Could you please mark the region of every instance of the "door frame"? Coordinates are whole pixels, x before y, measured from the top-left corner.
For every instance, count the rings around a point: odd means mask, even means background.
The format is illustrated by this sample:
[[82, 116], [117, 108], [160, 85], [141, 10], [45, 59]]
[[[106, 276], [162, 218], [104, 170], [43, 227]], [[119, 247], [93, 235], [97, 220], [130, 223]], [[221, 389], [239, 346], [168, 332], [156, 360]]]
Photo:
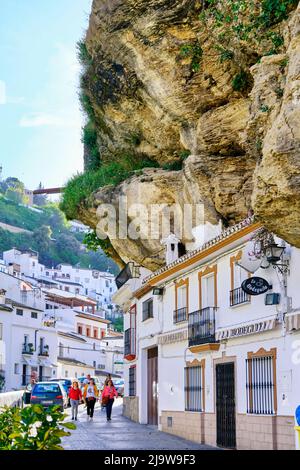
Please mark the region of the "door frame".
[[149, 396], [151, 393], [149, 381], [149, 353], [152, 349], [157, 351], [157, 355], [152, 358], [156, 358], [157, 366], [157, 386], [158, 384], [158, 376], [159, 378], [158, 369], [158, 345], [153, 345], [153, 346], [147, 349], [147, 424], [152, 424], [150, 425], [158, 426], [159, 422], [159, 413], [158, 408], [159, 410], [158, 403], [158, 397], [157, 395], [156, 406], [156, 419], [157, 423], [150, 423], [149, 417], [150, 417], [149, 411], [150, 403]]
[[233, 363], [234, 365], [234, 388], [235, 410], [235, 415], [236, 431], [235, 429], [236, 437], [236, 447], [237, 445], [237, 413], [238, 405], [237, 382], [237, 356], [223, 356], [222, 358], [218, 358], [213, 360], [213, 400], [214, 400], [213, 404], [213, 408], [215, 416], [216, 423], [215, 432], [215, 441], [217, 444], [217, 417], [216, 396], [217, 392], [216, 389], [217, 385], [216, 380], [216, 366], [220, 364]]

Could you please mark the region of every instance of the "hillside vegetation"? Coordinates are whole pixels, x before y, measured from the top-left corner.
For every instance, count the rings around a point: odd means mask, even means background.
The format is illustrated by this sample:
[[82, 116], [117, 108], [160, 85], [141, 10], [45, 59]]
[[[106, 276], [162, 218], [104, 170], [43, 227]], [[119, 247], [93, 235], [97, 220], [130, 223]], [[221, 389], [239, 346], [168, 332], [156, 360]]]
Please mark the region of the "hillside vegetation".
[[73, 265], [80, 264], [80, 267], [96, 269], [103, 271], [109, 269], [116, 274], [117, 270], [116, 265], [100, 250], [96, 252], [87, 250], [83, 245], [84, 234], [70, 232], [70, 226], [65, 217], [56, 204], [48, 203], [44, 206], [39, 208], [41, 212], [37, 212], [21, 205], [0, 194], [0, 222], [4, 223], [30, 231], [32, 233], [12, 233], [6, 230], [0, 229], [0, 257], [4, 251], [14, 247], [22, 250], [31, 249], [38, 251], [40, 262], [44, 264], [48, 267], [56, 266], [61, 263], [69, 263]]

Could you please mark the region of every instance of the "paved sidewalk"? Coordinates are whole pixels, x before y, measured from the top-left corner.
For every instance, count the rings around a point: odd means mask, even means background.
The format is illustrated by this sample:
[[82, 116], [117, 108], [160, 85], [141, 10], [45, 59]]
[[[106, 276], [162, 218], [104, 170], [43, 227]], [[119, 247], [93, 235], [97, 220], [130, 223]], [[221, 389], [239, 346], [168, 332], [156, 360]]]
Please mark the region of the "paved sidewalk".
[[156, 427], [152, 426], [137, 424], [122, 416], [122, 400], [118, 399], [113, 408], [112, 419], [111, 423], [106, 421], [106, 415], [105, 411], [101, 411], [100, 406], [96, 405], [93, 421], [87, 421], [86, 414], [86, 409], [81, 406], [79, 414], [79, 421], [73, 421], [77, 426], [76, 431], [71, 431], [72, 435], [63, 439], [63, 446], [65, 450], [165, 450], [212, 450], [215, 448], [198, 444], [158, 431]]

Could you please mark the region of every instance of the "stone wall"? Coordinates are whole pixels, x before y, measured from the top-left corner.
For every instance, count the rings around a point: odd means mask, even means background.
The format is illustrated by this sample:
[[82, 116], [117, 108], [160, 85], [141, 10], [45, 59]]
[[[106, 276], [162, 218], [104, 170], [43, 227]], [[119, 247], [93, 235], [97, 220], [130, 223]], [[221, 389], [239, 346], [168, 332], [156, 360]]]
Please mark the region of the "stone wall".
[[139, 404], [138, 397], [124, 397], [123, 400], [123, 415], [128, 418], [135, 422], [139, 422]]
[[[236, 419], [236, 431], [237, 449], [242, 450], [295, 450], [295, 442], [294, 419], [292, 416], [261, 416], [255, 415], [237, 414]], [[162, 411], [161, 420], [162, 431], [199, 443], [216, 446], [216, 415], [213, 413], [205, 413], [170, 411]], [[172, 417], [172, 423], [169, 422]]]
[[237, 431], [237, 449], [250, 449], [254, 450], [258, 449], [263, 450], [295, 450], [295, 442], [294, 419], [292, 416], [263, 416], [253, 415], [237, 414], [237, 419], [236, 423]]
[[[162, 431], [199, 443], [215, 446], [216, 444], [216, 421], [214, 413], [205, 413], [173, 411], [162, 411], [161, 420]], [[172, 425], [170, 426], [168, 422], [168, 418], [172, 418]]]
[[3, 393], [0, 393], [0, 408], [6, 406], [12, 407], [15, 406], [22, 406], [22, 398], [24, 393], [23, 389], [22, 391], [15, 391]]

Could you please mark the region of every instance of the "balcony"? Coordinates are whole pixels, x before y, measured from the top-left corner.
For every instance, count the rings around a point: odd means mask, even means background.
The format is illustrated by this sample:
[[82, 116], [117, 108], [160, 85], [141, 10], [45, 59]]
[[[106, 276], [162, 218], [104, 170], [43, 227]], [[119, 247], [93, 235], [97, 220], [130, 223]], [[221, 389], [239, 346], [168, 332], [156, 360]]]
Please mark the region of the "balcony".
[[34, 351], [34, 347], [32, 343], [24, 343], [22, 346], [22, 354], [33, 355]]
[[43, 345], [45, 346], [40, 346], [38, 354], [39, 356], [48, 357], [49, 355], [49, 346], [47, 345]]
[[244, 290], [240, 287], [230, 291], [230, 307], [250, 302], [250, 295], [243, 291]]
[[130, 328], [126, 330], [125, 329], [124, 346], [124, 356], [126, 360], [131, 361], [135, 359], [136, 355], [136, 349], [135, 334], [135, 330], [134, 328]]
[[215, 319], [216, 307], [206, 307], [206, 308], [190, 313], [188, 320], [189, 322], [188, 327], [189, 349], [194, 353], [195, 353], [207, 350], [218, 350], [220, 345], [215, 338]]
[[174, 311], [173, 316], [173, 320], [174, 324], [176, 324], [182, 322], [187, 321], [187, 308], [185, 307], [183, 308], [181, 308]]

